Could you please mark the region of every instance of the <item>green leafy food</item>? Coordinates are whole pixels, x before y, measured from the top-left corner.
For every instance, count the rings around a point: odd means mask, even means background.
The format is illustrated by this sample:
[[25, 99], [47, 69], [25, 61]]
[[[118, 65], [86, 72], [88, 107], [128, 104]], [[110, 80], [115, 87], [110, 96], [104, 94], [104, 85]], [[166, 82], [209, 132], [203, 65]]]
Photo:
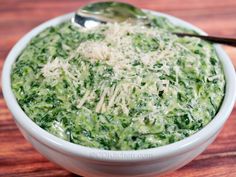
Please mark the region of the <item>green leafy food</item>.
[[144, 52], [154, 51], [157, 50], [159, 45], [157, 39], [153, 37], [152, 38], [147, 36], [144, 34], [135, 34], [135, 36], [133, 38], [133, 43], [134, 47], [135, 47], [139, 50], [143, 51]]
[[144, 149], [162, 146], [181, 140], [197, 132], [211, 121], [218, 111], [224, 96], [225, 81], [222, 67], [214, 48], [211, 44], [198, 38], [188, 37], [179, 37], [169, 32], [191, 31], [174, 25], [165, 18], [150, 16], [150, 24], [131, 24], [127, 22], [111, 24], [104, 24], [92, 29], [80, 29], [74, 26], [68, 21], [54, 27], [49, 27], [32, 39], [18, 58], [12, 69], [12, 88], [19, 104], [28, 116], [37, 124], [44, 129], [58, 137], [74, 143], [86, 146], [110, 150], [129, 150]]

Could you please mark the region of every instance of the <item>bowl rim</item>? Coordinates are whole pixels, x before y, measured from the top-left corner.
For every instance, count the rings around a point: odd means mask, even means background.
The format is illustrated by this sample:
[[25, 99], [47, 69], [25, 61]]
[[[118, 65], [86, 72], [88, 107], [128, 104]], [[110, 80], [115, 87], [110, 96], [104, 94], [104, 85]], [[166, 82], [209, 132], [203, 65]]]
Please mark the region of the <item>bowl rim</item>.
[[[223, 49], [219, 45], [215, 45], [216, 51], [222, 63], [226, 81], [225, 96], [218, 112], [214, 118], [203, 128], [192, 135], [184, 139], [171, 144], [166, 145], [159, 147], [147, 149], [137, 150], [116, 151], [112, 150], [106, 150], [88, 147], [72, 143], [59, 138], [49, 133], [40, 127], [35, 123], [26, 115], [17, 102], [15, 97], [11, 89], [11, 77], [10, 77], [12, 65], [31, 39], [33, 37], [46, 28], [50, 26], [54, 26], [63, 22], [71, 18], [75, 13], [69, 13], [64, 15], [56, 17], [41, 24], [33, 29], [19, 40], [10, 51], [5, 61], [2, 72], [2, 88], [5, 101], [17, 124], [21, 129], [25, 130], [30, 137], [35, 139], [50, 148], [64, 154], [89, 160], [116, 162], [133, 162], [148, 161], [158, 159], [168, 158], [174, 155], [178, 155], [189, 151], [197, 147], [208, 140], [220, 131], [225, 122], [228, 118], [234, 106], [236, 98], [236, 80], [234, 67], [230, 59]], [[173, 16], [164, 13], [148, 10], [144, 11], [149, 12], [153, 15], [165, 17], [175, 24], [189, 28], [194, 30], [201, 34], [207, 34], [197, 27], [185, 21]]]

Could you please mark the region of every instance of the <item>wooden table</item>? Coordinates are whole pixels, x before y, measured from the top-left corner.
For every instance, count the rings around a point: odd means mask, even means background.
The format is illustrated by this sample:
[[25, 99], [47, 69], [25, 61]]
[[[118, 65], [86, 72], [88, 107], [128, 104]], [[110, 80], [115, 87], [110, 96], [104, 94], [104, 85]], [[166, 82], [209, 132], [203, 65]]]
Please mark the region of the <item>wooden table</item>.
[[[3, 63], [11, 47], [26, 33], [34, 27], [51, 18], [73, 11], [77, 8], [89, 2], [88, 0], [43, 0], [39, 1], [27, 0], [0, 0], [0, 70], [2, 69]], [[41, 177], [58, 176], [75, 176], [50, 162], [33, 149], [31, 145], [23, 138], [13, 121], [12, 117], [4, 102], [1, 90], [0, 91], [0, 176], [36, 176]], [[140, 7], [159, 11], [171, 14], [184, 19], [200, 27], [210, 34], [236, 37], [236, 0], [205, 0], [200, 2], [199, 0], [130, 0], [129, 2], [135, 4]], [[236, 107], [232, 113], [223, 130], [220, 134], [217, 139], [205, 152], [183, 168], [165, 176], [170, 177], [200, 177], [204, 176], [213, 177], [236, 177]], [[236, 67], [236, 48], [225, 47], [225, 49], [230, 56]]]

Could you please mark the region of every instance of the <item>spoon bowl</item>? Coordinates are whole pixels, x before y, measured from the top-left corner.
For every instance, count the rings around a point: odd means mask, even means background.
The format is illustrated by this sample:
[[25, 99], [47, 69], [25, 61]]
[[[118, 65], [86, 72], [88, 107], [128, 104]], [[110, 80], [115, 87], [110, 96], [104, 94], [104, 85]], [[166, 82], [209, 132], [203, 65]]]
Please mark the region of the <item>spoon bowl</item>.
[[140, 9], [132, 5], [127, 3], [119, 2], [108, 1], [106, 2], [97, 2], [89, 4], [77, 10], [74, 17], [72, 19], [72, 23], [76, 25], [81, 27], [90, 28], [96, 26], [100, 24], [109, 22], [111, 23], [127, 21], [134, 22], [138, 20], [146, 20], [147, 18], [146, 14]]

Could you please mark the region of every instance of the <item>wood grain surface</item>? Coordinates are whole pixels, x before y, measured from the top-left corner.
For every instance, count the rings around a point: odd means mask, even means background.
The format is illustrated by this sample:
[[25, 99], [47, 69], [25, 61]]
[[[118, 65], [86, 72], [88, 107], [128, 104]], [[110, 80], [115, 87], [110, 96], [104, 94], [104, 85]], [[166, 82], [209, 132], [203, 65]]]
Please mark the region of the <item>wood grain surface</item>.
[[[2, 69], [4, 61], [8, 53], [15, 43], [26, 33], [34, 27], [51, 18], [73, 11], [77, 8], [91, 1], [88, 0], [11, 0], [0, 0], [0, 72]], [[76, 175], [70, 173], [50, 162], [32, 148], [32, 147], [22, 136], [16, 126], [9, 111], [6, 106], [4, 101], [1, 89], [0, 90], [0, 176], [28, 176], [49, 177], [56, 176], [60, 177], [64, 176], [71, 177]], [[223, 35], [231, 37], [236, 37], [236, 0], [206, 0], [202, 1], [198, 0], [130, 0], [129, 2], [143, 8], [155, 10], [171, 14], [184, 19], [198, 26], [207, 32], [214, 35]], [[232, 113], [223, 130], [213, 144], [209, 146], [207, 150], [186, 166], [176, 171], [164, 176], [169, 177], [236, 177], [236, 107]], [[230, 56], [236, 67], [236, 48], [228, 47], [224, 47], [227, 52]]]

